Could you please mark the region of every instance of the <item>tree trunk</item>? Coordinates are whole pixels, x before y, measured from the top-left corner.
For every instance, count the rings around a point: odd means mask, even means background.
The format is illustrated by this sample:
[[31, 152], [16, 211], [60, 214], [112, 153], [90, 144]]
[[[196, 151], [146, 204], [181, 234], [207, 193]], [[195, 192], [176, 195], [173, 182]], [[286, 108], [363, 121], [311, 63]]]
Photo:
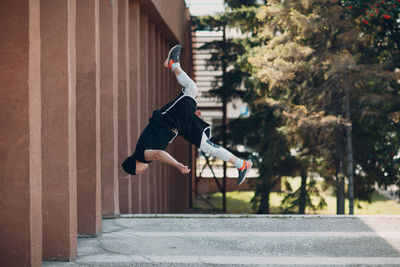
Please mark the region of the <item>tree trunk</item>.
[[337, 214], [345, 214], [345, 190], [344, 186], [345, 186], [344, 180], [344, 176], [342, 175], [343, 171], [343, 162], [341, 161], [340, 160], [337, 168], [336, 173], [337, 198]]
[[344, 132], [341, 129], [338, 134], [337, 132], [336, 139], [336, 156], [337, 160], [336, 169], [336, 188], [337, 208], [337, 214], [345, 214], [345, 193], [344, 172], [344, 153], [345, 153], [343, 145]]
[[[354, 214], [354, 200], [353, 177], [353, 159], [352, 136], [352, 132], [351, 125], [347, 125], [349, 126], [346, 126], [346, 139], [347, 161], [347, 165], [348, 187], [349, 209], [349, 214]], [[346, 118], [350, 123], [351, 121], [350, 108], [350, 91], [348, 79], [348, 71], [346, 67], [345, 74], [345, 89], [346, 87], [345, 96], [345, 104]]]
[[270, 192], [268, 191], [264, 191], [261, 196], [259, 209], [257, 213], [260, 214], [269, 214], [269, 198]]
[[[223, 147], [226, 148], [227, 146], [227, 126], [228, 122], [227, 115], [227, 102], [225, 94], [224, 95], [222, 99], [223, 105], [223, 122], [222, 126], [223, 130]], [[226, 78], [227, 66], [225, 58], [229, 55], [226, 49], [226, 28], [224, 25], [223, 30], [223, 48], [224, 56], [222, 62], [222, 68], [223, 76], [222, 74], [223, 82], [224, 87], [226, 83]], [[223, 163], [223, 193], [222, 191], [223, 197], [223, 211], [226, 212], [226, 187], [227, 169], [227, 165], [225, 161]]]
[[270, 180], [264, 180], [262, 186], [261, 184], [262, 188], [260, 198], [260, 202], [258, 212], [256, 213], [261, 214], [269, 214], [270, 212], [270, 206], [269, 199], [270, 193], [274, 185], [274, 183], [271, 183]]
[[307, 187], [306, 189], [307, 181], [307, 170], [304, 168], [302, 168], [301, 171], [301, 185], [300, 190], [299, 209], [299, 214], [305, 214], [306, 205]]

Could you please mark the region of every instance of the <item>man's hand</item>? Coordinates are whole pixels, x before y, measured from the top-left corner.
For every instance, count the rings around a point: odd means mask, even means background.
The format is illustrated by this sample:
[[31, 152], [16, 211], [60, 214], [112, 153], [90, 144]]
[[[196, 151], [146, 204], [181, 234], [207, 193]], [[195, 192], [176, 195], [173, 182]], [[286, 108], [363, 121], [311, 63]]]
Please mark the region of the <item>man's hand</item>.
[[182, 164], [180, 162], [178, 168], [177, 166], [178, 170], [183, 174], [186, 174], [190, 172], [190, 169], [188, 168], [189, 167]]
[[199, 118], [201, 115], [201, 111], [200, 110], [196, 110], [195, 113]]
[[146, 161], [159, 160], [170, 165], [175, 167], [183, 174], [188, 174], [191, 170], [186, 166], [179, 162], [175, 159], [168, 153], [166, 151], [160, 150], [145, 150], [144, 153]]

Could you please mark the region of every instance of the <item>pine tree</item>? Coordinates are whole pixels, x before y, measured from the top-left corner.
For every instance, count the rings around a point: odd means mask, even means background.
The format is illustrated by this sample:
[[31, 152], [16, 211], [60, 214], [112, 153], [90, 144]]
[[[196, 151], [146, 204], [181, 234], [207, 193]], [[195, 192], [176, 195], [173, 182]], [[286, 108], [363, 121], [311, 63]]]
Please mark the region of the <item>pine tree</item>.
[[[397, 87], [394, 77], [394, 61], [383, 57], [379, 58], [365, 56], [364, 52], [372, 49], [370, 43], [374, 39], [372, 35], [364, 32], [358, 27], [354, 26], [353, 19], [347, 15], [341, 7], [328, 1], [270, 1], [269, 5], [262, 7], [258, 15], [259, 20], [265, 22], [265, 27], [259, 36], [269, 40], [266, 44], [252, 49], [253, 56], [248, 59], [255, 70], [256, 77], [269, 85], [267, 97], [280, 101], [279, 107], [293, 123], [300, 150], [314, 155], [313, 159], [324, 158], [323, 166], [328, 172], [338, 174], [344, 170], [338, 168], [346, 158], [343, 151], [342, 137], [344, 128], [350, 129], [353, 122], [357, 120], [368, 107], [367, 105], [358, 110], [350, 120], [343, 119], [346, 110], [343, 105], [347, 92], [352, 106], [374, 86], [381, 84], [381, 96], [391, 92], [395, 100], [391, 102], [391, 106], [398, 102], [398, 90], [392, 90]], [[369, 138], [364, 136], [356, 136], [361, 139]], [[392, 123], [386, 119], [386, 125]]]

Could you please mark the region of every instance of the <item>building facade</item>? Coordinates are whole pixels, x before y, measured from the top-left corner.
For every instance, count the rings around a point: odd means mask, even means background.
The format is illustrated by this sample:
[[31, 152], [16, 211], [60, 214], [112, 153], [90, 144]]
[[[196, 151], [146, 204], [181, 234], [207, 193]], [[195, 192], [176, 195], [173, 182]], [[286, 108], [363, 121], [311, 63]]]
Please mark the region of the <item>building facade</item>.
[[[180, 92], [180, 88], [171, 72], [163, 67], [163, 62], [172, 46], [178, 43], [183, 44], [182, 67], [191, 77], [192, 69], [190, 18], [183, 0], [1, 0], [0, 8], [0, 90], [0, 266], [40, 266], [43, 259], [67, 260], [75, 257], [77, 252], [77, 235], [95, 235], [101, 232], [101, 218], [115, 216], [121, 213], [167, 213], [184, 212], [189, 209], [191, 201], [192, 176], [180, 174], [177, 170], [158, 162], [152, 163], [146, 172], [137, 176], [128, 176], [121, 168], [122, 161], [133, 152], [138, 137], [146, 125], [153, 110], [162, 106]], [[167, 150], [181, 162], [190, 166], [193, 162], [191, 145], [178, 137]]]

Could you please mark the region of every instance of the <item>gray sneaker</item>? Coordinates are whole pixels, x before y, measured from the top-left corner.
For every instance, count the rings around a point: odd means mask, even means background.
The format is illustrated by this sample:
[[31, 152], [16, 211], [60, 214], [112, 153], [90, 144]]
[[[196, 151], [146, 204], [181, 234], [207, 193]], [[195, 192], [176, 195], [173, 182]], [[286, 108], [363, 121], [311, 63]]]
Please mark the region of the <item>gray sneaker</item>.
[[237, 185], [239, 185], [243, 183], [253, 164], [252, 162], [248, 161], [244, 161], [244, 163], [243, 167], [238, 169], [239, 175], [237, 182]]
[[175, 46], [171, 48], [168, 54], [168, 56], [165, 61], [164, 65], [166, 66], [164, 67], [169, 67], [171, 70], [171, 65], [174, 63], [179, 63], [180, 61], [180, 54], [182, 47], [181, 45], [175, 45]]

